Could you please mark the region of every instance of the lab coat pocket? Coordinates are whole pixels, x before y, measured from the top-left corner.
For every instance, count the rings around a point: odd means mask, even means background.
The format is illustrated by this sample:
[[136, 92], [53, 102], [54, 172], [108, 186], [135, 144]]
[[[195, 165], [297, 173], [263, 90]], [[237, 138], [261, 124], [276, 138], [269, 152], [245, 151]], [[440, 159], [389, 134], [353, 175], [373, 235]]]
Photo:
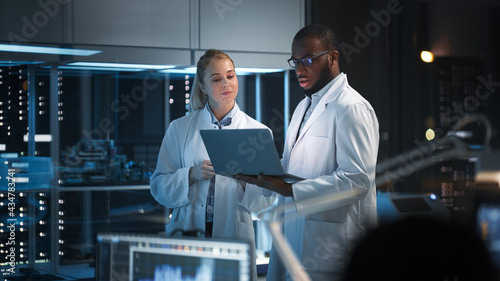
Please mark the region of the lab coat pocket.
[[302, 262], [307, 271], [320, 273], [321, 272], [341, 272], [345, 265], [347, 254], [347, 249], [345, 245], [347, 234], [347, 223], [337, 223], [318, 221], [306, 220], [304, 230], [304, 242], [302, 252]]
[[241, 239], [248, 239], [254, 236], [253, 230], [253, 226], [252, 224], [241, 221], [239, 222], [238, 223], [238, 233], [237, 237]]
[[325, 174], [325, 169], [330, 168], [328, 163], [333, 162], [332, 159], [334, 153], [332, 153], [330, 145], [330, 140], [328, 137], [314, 136], [310, 136], [306, 138], [305, 144], [305, 148], [308, 150], [303, 154], [304, 159], [304, 163], [309, 163], [309, 165], [304, 165], [303, 169], [306, 173], [308, 177], [316, 177]]

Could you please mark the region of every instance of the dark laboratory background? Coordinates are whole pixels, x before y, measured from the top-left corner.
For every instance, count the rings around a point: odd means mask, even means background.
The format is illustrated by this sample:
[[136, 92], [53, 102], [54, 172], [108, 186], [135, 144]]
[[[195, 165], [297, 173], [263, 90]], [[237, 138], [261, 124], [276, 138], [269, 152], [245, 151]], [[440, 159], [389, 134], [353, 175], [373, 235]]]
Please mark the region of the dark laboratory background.
[[[18, 185], [16, 205], [24, 225], [16, 234], [20, 265], [48, 265], [52, 273], [62, 273], [67, 265], [90, 264], [95, 260], [94, 239], [97, 232], [160, 233], [168, 220], [166, 210], [151, 197], [148, 187], [149, 179], [155, 168], [160, 145], [169, 122], [186, 114], [190, 90], [194, 77], [192, 69], [204, 49], [217, 48], [227, 51], [238, 67], [252, 68], [240, 71], [238, 103], [245, 112], [272, 128], [278, 152], [282, 152], [286, 126], [293, 110], [303, 96], [293, 70], [287, 66], [293, 35], [307, 23], [322, 23], [334, 28], [340, 43], [340, 69], [348, 75], [349, 83], [373, 105], [380, 122], [379, 163], [396, 159], [395, 172], [390, 180], [378, 186], [379, 192], [421, 194], [434, 194], [450, 214], [450, 220], [471, 224], [475, 206], [470, 199], [474, 191], [484, 187], [475, 182], [477, 155], [482, 151], [497, 151], [500, 147], [499, 125], [500, 115], [500, 3], [496, 1], [355, 0], [233, 1], [150, 1], [138, 3], [131, 1], [55, 1], [3, 1], [0, 5], [0, 44], [11, 45], [16, 42], [22, 45], [98, 50], [103, 51], [93, 56], [40, 54], [0, 51], [0, 153], [5, 157], [13, 154], [31, 163], [38, 170], [25, 171], [37, 185]], [[84, 65], [76, 62], [135, 63], [132, 67]], [[456, 124], [468, 116], [481, 116], [450, 134]], [[421, 51], [431, 51], [434, 57], [432, 62], [423, 62]], [[439, 140], [459, 138], [460, 143], [435, 145]], [[157, 69], [136, 64], [171, 65], [172, 69]], [[446, 157], [432, 158], [435, 152], [451, 151]], [[7, 218], [7, 205], [1, 205], [2, 221]], [[8, 167], [2, 166], [1, 171], [4, 182]], [[167, 11], [155, 13], [156, 5]], [[0, 195], [8, 197], [3, 185]], [[8, 248], [0, 244], [1, 252]], [[379, 171], [382, 176], [389, 170]]]

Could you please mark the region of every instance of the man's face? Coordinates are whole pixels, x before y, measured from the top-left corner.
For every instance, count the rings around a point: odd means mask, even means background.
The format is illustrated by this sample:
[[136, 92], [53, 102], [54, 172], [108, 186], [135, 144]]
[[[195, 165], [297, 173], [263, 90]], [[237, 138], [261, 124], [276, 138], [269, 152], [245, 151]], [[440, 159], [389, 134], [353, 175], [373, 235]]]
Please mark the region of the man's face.
[[[334, 78], [329, 63], [331, 53], [327, 53], [313, 59], [311, 66], [305, 66], [300, 63], [295, 69], [296, 74], [300, 84], [306, 95], [310, 96], [322, 88]], [[292, 44], [292, 58], [297, 59], [310, 58], [323, 52], [327, 51], [319, 39], [311, 37], [310, 37], [295, 41], [295, 39]]]

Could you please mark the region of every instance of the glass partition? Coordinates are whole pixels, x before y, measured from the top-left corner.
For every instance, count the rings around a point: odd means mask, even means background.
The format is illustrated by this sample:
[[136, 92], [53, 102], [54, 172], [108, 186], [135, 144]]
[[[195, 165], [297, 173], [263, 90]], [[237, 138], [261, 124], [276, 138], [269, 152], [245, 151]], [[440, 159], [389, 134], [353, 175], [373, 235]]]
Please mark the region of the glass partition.
[[[149, 178], [154, 171], [159, 150], [164, 134], [170, 122], [186, 114], [194, 75], [193, 71], [174, 71], [94, 68], [47, 64], [13, 64], [0, 64], [0, 158], [7, 159], [1, 170], [4, 178], [11, 170], [31, 181], [25, 184], [18, 183], [13, 200], [16, 205], [14, 217], [19, 223], [13, 233], [16, 238], [16, 273], [21, 268], [42, 273], [72, 274], [67, 266], [92, 264], [95, 257], [95, 235], [100, 232], [162, 233], [167, 220], [165, 208], [153, 199], [149, 191]], [[282, 150], [284, 135], [284, 80], [290, 77], [282, 72], [262, 74], [246, 72], [238, 73], [239, 91], [237, 101], [241, 109], [273, 129], [278, 152]], [[38, 159], [47, 164], [43, 168], [23, 169], [34, 166]], [[9, 191], [2, 189], [0, 195], [6, 205]], [[86, 278], [93, 278], [93, 268], [89, 267]], [[0, 251], [7, 252], [9, 245], [0, 244]], [[4, 262], [0, 266], [1, 270], [8, 270], [10, 265]], [[42, 177], [43, 184], [33, 184]], [[8, 232], [5, 223], [1, 230]]]

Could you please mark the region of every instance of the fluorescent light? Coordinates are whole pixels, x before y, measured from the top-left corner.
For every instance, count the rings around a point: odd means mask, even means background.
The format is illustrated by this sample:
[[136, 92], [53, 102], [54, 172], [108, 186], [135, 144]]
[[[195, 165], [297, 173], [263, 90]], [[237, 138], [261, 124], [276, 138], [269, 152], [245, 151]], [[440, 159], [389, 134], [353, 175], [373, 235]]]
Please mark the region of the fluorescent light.
[[6, 144], [0, 144], [0, 151], [6, 151]]
[[162, 65], [140, 64], [135, 64], [115, 63], [111, 63], [91, 62], [74, 62], [76, 63], [71, 63], [67, 65], [73, 66], [90, 67], [100, 67], [123, 68], [121, 69], [130, 68], [134, 68], [139, 69], [137, 68], [148, 69], [158, 69], [156, 70], [173, 68], [176, 66], [170, 65]]
[[236, 72], [253, 73], [269, 73], [282, 72], [285, 70], [283, 69], [262, 68], [242, 68], [236, 67]]
[[[48, 134], [35, 134], [35, 142], [51, 142], [52, 140], [52, 135]], [[23, 138], [24, 142], [28, 142], [28, 135], [24, 135]]]
[[29, 183], [29, 177], [22, 177], [16, 176], [14, 179], [15, 183]]
[[16, 153], [1, 153], [0, 156], [0, 158], [9, 159], [14, 158], [18, 158], [18, 154]]
[[22, 61], [0, 61], [0, 66], [7, 66], [22, 65], [39, 64], [42, 62], [38, 62]]
[[135, 72], [144, 71], [147, 69], [139, 68], [127, 68], [107, 67], [90, 67], [72, 66], [60, 66], [57, 68], [62, 69], [81, 70], [90, 70], [109, 71], [122, 71]]
[[473, 137], [473, 133], [469, 131], [455, 131], [453, 132], [448, 132], [447, 135], [450, 136], [456, 136], [456, 137], [464, 139], [471, 138]]
[[93, 55], [102, 52], [96, 50], [74, 49], [66, 48], [48, 47], [32, 46], [20, 45], [4, 44], [0, 44], [0, 51], [10, 52], [31, 53], [49, 54], [64, 55], [87, 56]]
[[29, 162], [14, 162], [10, 165], [14, 168], [29, 168]]
[[169, 69], [161, 71], [163, 73], [183, 74], [196, 74], [196, 67], [187, 67], [189, 68], [181, 69]]
[[[244, 75], [262, 73], [268, 73], [283, 72], [284, 70], [285, 69], [281, 69], [259, 68], [238, 68], [238, 66], [235, 70], [238, 75]], [[189, 68], [179, 69], [170, 69], [162, 71], [160, 71], [164, 73], [185, 74], [196, 74], [196, 67], [187, 67]]]

